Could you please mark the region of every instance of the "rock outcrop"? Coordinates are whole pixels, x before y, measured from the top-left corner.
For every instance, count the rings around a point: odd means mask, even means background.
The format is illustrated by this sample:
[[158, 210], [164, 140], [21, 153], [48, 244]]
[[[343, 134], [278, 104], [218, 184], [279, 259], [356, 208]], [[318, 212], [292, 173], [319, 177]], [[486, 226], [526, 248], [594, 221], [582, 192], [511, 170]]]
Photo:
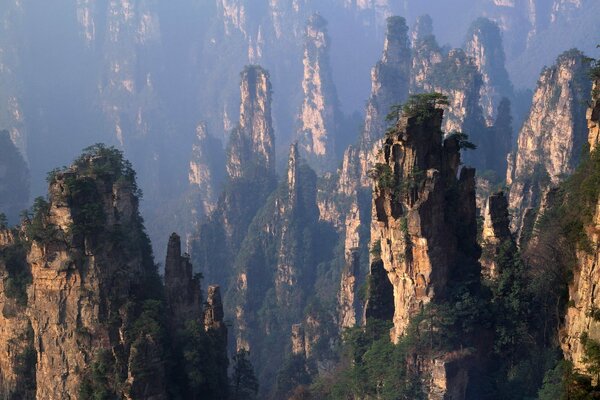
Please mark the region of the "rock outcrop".
[[37, 355], [36, 376], [36, 395], [37, 399], [54, 398], [77, 398], [82, 391], [100, 384], [89, 372], [93, 365], [100, 362], [121, 366], [118, 375], [122, 381], [109, 389], [125, 396], [137, 397], [143, 394], [158, 399], [166, 398], [164, 362], [161, 357], [160, 337], [142, 327], [134, 327], [142, 312], [140, 302], [152, 298], [148, 292], [151, 282], [160, 283], [151, 255], [148, 239], [144, 234], [138, 210], [137, 190], [132, 171], [119, 154], [107, 149], [99, 148], [79, 158], [71, 168], [53, 174], [50, 179], [49, 202], [38, 202], [34, 208], [35, 213], [24, 229], [31, 247], [26, 257], [31, 269], [31, 283], [28, 289], [27, 314], [33, 330], [34, 348]]
[[450, 135], [445, 140], [441, 129], [443, 112], [431, 103], [420, 104], [429, 117], [423, 117], [418, 110], [411, 110], [399, 120], [396, 128], [386, 139], [372, 174], [374, 181], [371, 240], [373, 252], [378, 255], [372, 263], [382, 263], [393, 288], [394, 309], [392, 338], [395, 342], [403, 335], [412, 316], [416, 315], [427, 303], [444, 298], [449, 280], [459, 276], [463, 279], [477, 273], [479, 250], [476, 240], [475, 171], [466, 167], [460, 168], [460, 147], [457, 135]]
[[426, 90], [426, 83], [430, 76], [433, 65], [440, 63], [443, 57], [442, 49], [439, 46], [433, 33], [433, 23], [430, 15], [424, 15], [418, 17], [411, 33], [412, 47], [412, 63], [410, 85], [410, 93], [419, 93]]
[[497, 24], [486, 18], [479, 18], [471, 26], [469, 30], [464, 48], [467, 55], [472, 58], [482, 76], [483, 83], [480, 92], [480, 100], [483, 111], [484, 117], [488, 126], [492, 125], [496, 116], [496, 111], [503, 97], [510, 99], [513, 97], [512, 88], [505, 66], [505, 57], [502, 39], [500, 30]]
[[240, 89], [240, 113], [238, 126], [232, 131], [228, 150], [227, 171], [230, 181], [259, 176], [263, 174], [274, 175], [275, 160], [274, 149], [274, 135], [271, 112], [272, 90], [268, 72], [259, 66], [247, 66], [242, 73]]
[[29, 170], [26, 163], [17, 147], [13, 144], [8, 131], [0, 131], [0, 214], [5, 214], [10, 224], [18, 223], [19, 213], [26, 208], [29, 201]]
[[[192, 251], [194, 263], [208, 281], [219, 285], [226, 290], [231, 277], [232, 270], [223, 265], [231, 265], [247, 232], [249, 226], [258, 210], [262, 207], [275, 186], [275, 166], [274, 133], [271, 112], [271, 85], [268, 72], [259, 66], [247, 66], [242, 72], [240, 90], [241, 98], [239, 123], [231, 132], [227, 150], [226, 181], [224, 190], [220, 195], [217, 207], [200, 226], [197, 234], [192, 238]], [[225, 250], [220, 252], [214, 252], [214, 245], [223, 248], [223, 242]]]
[[585, 105], [591, 89], [588, 76], [589, 64], [582, 53], [576, 50], [571, 50], [558, 57], [556, 64], [542, 71], [534, 96], [530, 113], [519, 133], [517, 149], [507, 175], [507, 182], [510, 186], [509, 201], [509, 208], [514, 217], [510, 228], [517, 234], [518, 243], [522, 245], [532, 228], [541, 202], [548, 188], [557, 184], [567, 175], [572, 173], [580, 158], [581, 149], [587, 138]]
[[299, 117], [298, 138], [299, 146], [303, 155], [318, 172], [330, 170], [336, 165], [336, 137], [340, 133], [340, 117], [339, 104], [329, 61], [330, 41], [327, 32], [327, 21], [318, 14], [314, 14], [309, 19], [306, 26], [304, 57], [303, 61], [304, 71], [302, 86], [304, 97]]
[[508, 210], [508, 201], [503, 191], [490, 196], [487, 200], [483, 217], [482, 242], [482, 255], [480, 260], [482, 267], [482, 273], [485, 278], [489, 279], [493, 279], [499, 276], [502, 272], [496, 262], [496, 258], [503, 247], [509, 245], [514, 245], [509, 227], [510, 221]]
[[193, 275], [193, 268], [188, 254], [181, 254], [181, 239], [176, 233], [172, 233], [169, 239], [165, 264], [165, 274], [164, 278], [165, 286], [165, 294], [168, 310], [169, 319], [172, 324], [171, 329], [174, 333], [184, 328], [187, 321], [200, 321], [202, 308], [200, 284], [199, 278]]
[[24, 28], [23, 21], [25, 13], [23, 5], [18, 2], [11, 1], [4, 4], [0, 13], [0, 130], [7, 129], [11, 139], [23, 156], [27, 158], [27, 133], [23, 101], [23, 88], [20, 82], [20, 73], [23, 67], [21, 56], [21, 47], [24, 43], [21, 33]]
[[[572, 362], [577, 371], [584, 374], [590, 375], [584, 357], [586, 353], [586, 340], [600, 342], [600, 321], [597, 316], [600, 308], [600, 302], [596, 294], [596, 287], [600, 277], [600, 196], [595, 205], [591, 207], [591, 219], [584, 222], [584, 231], [586, 246], [577, 245], [575, 257], [576, 264], [573, 268], [573, 278], [569, 286], [569, 296], [570, 304], [566, 312], [563, 328], [560, 333], [561, 346], [566, 359]], [[597, 111], [600, 95], [595, 89], [592, 93], [592, 101], [588, 110], [589, 142], [597, 161], [598, 157], [598, 133], [597, 128], [600, 122], [600, 116]], [[596, 78], [594, 82], [594, 89], [600, 84], [600, 79]]]
[[220, 184], [224, 176], [224, 172], [221, 164], [224, 159], [221, 142], [217, 139], [208, 134], [206, 124], [200, 123], [196, 129], [196, 139], [192, 147], [192, 153], [189, 168], [189, 174], [188, 178], [194, 200], [196, 204], [193, 212], [197, 219], [210, 215], [215, 210], [220, 190]]

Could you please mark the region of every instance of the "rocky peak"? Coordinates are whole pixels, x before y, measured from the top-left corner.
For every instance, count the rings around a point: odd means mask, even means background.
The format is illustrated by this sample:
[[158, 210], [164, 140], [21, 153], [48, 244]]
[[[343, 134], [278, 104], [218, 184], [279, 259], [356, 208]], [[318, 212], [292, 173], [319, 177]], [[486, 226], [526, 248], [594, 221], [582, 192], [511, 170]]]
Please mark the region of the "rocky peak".
[[543, 70], [537, 85], [529, 115], [519, 133], [517, 148], [507, 181], [510, 185], [509, 206], [515, 216], [521, 216], [512, 220], [512, 229], [520, 235], [523, 229], [528, 230], [531, 226], [531, 222], [536, 218], [531, 215], [540, 204], [543, 194], [550, 185], [556, 185], [567, 175], [572, 173], [579, 160], [580, 151], [588, 136], [586, 124], [586, 103], [591, 89], [588, 76], [589, 62], [582, 53], [576, 50], [571, 50], [560, 55], [555, 64]]
[[302, 86], [304, 97], [299, 117], [299, 124], [297, 136], [300, 148], [309, 163], [319, 171], [330, 170], [335, 166], [336, 158], [335, 150], [339, 119], [339, 104], [329, 61], [329, 52], [330, 42], [327, 30], [327, 21], [318, 14], [314, 14], [307, 20], [304, 47], [304, 57], [303, 61], [304, 69]]
[[[160, 345], [157, 335], [143, 328], [135, 333], [132, 327], [142, 311], [141, 302], [151, 297], [148, 285], [161, 284], [153, 261], [150, 244], [144, 232], [138, 209], [138, 192], [132, 168], [117, 150], [98, 145], [89, 149], [68, 168], [50, 173], [48, 201], [38, 200], [34, 206], [34, 213], [25, 224], [26, 237], [31, 245], [27, 255], [27, 262], [31, 269], [31, 283], [27, 291], [27, 315], [33, 331], [34, 349], [37, 353], [36, 386], [38, 398], [76, 398], [82, 387], [95, 384], [89, 372], [100, 353], [106, 352], [109, 362], [124, 366], [121, 381], [109, 390], [136, 397], [142, 391], [158, 399], [166, 398], [163, 360], [158, 349]], [[143, 375], [136, 365], [144, 365], [151, 373]]]
[[[418, 313], [421, 307], [435, 299], [444, 297], [448, 281], [454, 277], [462, 279], [479, 274], [478, 253], [476, 239], [475, 175], [473, 169], [464, 167], [459, 172], [460, 160], [460, 144], [457, 135], [451, 135], [444, 139], [441, 127], [443, 111], [435, 107], [435, 102], [420, 96], [411, 99], [412, 107], [405, 110], [394, 131], [387, 136], [372, 174], [374, 181], [372, 212], [371, 244], [373, 257], [371, 270], [381, 264], [393, 288], [393, 299], [379, 299], [368, 307], [383, 310], [389, 309], [384, 305], [393, 302], [394, 308], [392, 339], [397, 340], [404, 333], [411, 317]], [[459, 266], [456, 261], [460, 258], [473, 261]], [[455, 199], [450, 202], [447, 197], [450, 192]], [[458, 205], [450, 210], [450, 204]]]
[[512, 98], [512, 87], [505, 66], [505, 57], [501, 33], [497, 24], [486, 18], [479, 18], [470, 26], [467, 36], [466, 42], [464, 47], [467, 55], [472, 58], [482, 76], [483, 82], [481, 89], [481, 103], [485, 118], [488, 126], [492, 125], [494, 120], [495, 114], [501, 100], [504, 97]]
[[411, 42], [414, 47], [428, 38], [433, 36], [433, 21], [431, 17], [427, 14], [418, 16], [411, 32]]
[[476, 135], [484, 125], [481, 108], [479, 103], [482, 78], [473, 60], [461, 49], [453, 49], [438, 63], [434, 65], [425, 85], [427, 91], [439, 92], [448, 96], [449, 103], [447, 107], [444, 123], [444, 131], [449, 132], [457, 131], [471, 134], [471, 138], [475, 143]]
[[230, 179], [239, 179], [253, 173], [258, 174], [265, 173], [269, 175], [274, 174], [274, 165], [275, 161], [274, 150], [274, 134], [271, 114], [272, 90], [268, 72], [259, 66], [248, 66], [242, 71], [240, 87], [241, 97], [239, 125], [233, 131], [231, 135], [227, 169]]
[[169, 239], [165, 264], [165, 294], [167, 303], [169, 310], [169, 318], [172, 323], [172, 327], [173, 332], [184, 328], [187, 321], [200, 320], [202, 308], [201, 297], [200, 282], [198, 278], [193, 276], [192, 265], [190, 261], [189, 255], [181, 253], [181, 242], [180, 238], [176, 233], [172, 233]]
[[408, 37], [408, 29], [405, 19], [401, 17], [390, 17], [387, 21], [387, 27], [386, 36], [382, 58], [371, 71], [371, 79], [372, 83], [371, 96], [368, 102], [366, 111], [365, 126], [362, 136], [362, 146], [369, 150], [373, 142], [383, 136], [386, 125], [385, 118], [389, 112], [392, 105], [403, 103], [408, 98], [411, 56], [411, 52]]
[[508, 210], [508, 201], [503, 191], [490, 196], [487, 201], [483, 218], [482, 245], [482, 255], [481, 259], [482, 269], [482, 274], [489, 279], [493, 279], [499, 276], [501, 272], [498, 267], [495, 260], [502, 246], [506, 246], [506, 242], [512, 245], [512, 235], [509, 228], [510, 222]]
[[412, 60], [410, 88], [410, 93], [417, 93], [425, 91], [425, 84], [431, 74], [431, 70], [434, 65], [441, 62], [443, 56], [442, 51], [433, 34], [432, 19], [428, 14], [417, 18], [416, 23], [411, 34], [413, 50], [412, 53]]

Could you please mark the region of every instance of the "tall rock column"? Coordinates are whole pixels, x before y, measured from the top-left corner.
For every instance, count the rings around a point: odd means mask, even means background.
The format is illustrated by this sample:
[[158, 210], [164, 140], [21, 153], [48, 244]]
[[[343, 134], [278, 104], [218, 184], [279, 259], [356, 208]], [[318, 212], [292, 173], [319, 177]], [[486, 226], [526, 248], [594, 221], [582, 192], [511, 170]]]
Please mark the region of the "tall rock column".
[[[404, 114], [394, 131], [387, 136], [372, 174], [374, 181], [371, 240], [373, 264], [382, 263], [393, 288], [393, 300], [394, 308], [392, 338], [396, 341], [405, 332], [411, 317], [417, 314], [426, 303], [445, 297], [448, 283], [451, 279], [467, 280], [479, 275], [479, 248], [476, 242], [475, 170], [465, 167], [460, 170], [460, 147], [457, 135], [450, 135], [445, 140], [441, 129], [443, 111], [436, 108], [434, 104], [421, 102], [420, 106]], [[391, 299], [380, 299], [384, 304]], [[423, 117], [420, 112], [426, 113], [429, 117]]]
[[508, 201], [503, 191], [492, 195], [488, 198], [483, 217], [482, 246], [482, 255], [481, 260], [483, 276], [489, 279], [493, 279], [499, 276], [501, 272], [496, 262], [496, 258], [501, 248], [507, 243], [512, 244], [512, 236], [509, 228], [510, 220], [508, 212]]
[[306, 27], [304, 57], [303, 61], [304, 71], [302, 86], [304, 97], [299, 117], [298, 140], [300, 148], [310, 165], [318, 171], [332, 170], [336, 163], [336, 140], [341, 139], [336, 137], [339, 133], [340, 115], [339, 104], [329, 61], [329, 53], [330, 41], [327, 31], [327, 21], [317, 13], [309, 18]]
[[[600, 300], [596, 293], [597, 285], [600, 280], [600, 196], [594, 206], [590, 221], [584, 221], [584, 231], [587, 241], [587, 249], [578, 246], [575, 257], [576, 264], [573, 268], [573, 279], [569, 287], [569, 299], [572, 304], [568, 307], [565, 317], [564, 326], [560, 333], [561, 345], [565, 358], [571, 361], [578, 372], [587, 374], [587, 369], [583, 360], [585, 353], [585, 343], [581, 340], [584, 333], [589, 340], [600, 342], [600, 321], [597, 317], [600, 306]], [[600, 101], [600, 93], [594, 89], [592, 99], [588, 112], [589, 140], [592, 154], [598, 159], [598, 127], [600, 123], [600, 114], [597, 109]], [[600, 83], [600, 77], [596, 77], [593, 85], [596, 89]]]
[[412, 49], [412, 61], [410, 85], [410, 89], [411, 93], [418, 93], [425, 91], [425, 85], [430, 75], [433, 65], [441, 62], [443, 57], [442, 51], [433, 34], [433, 23], [430, 15], [423, 15], [418, 17], [411, 33]]
[[[226, 186], [219, 198], [217, 207], [200, 226], [198, 234], [193, 240], [192, 249], [194, 263], [204, 275], [207, 281], [217, 284], [226, 289], [233, 270], [224, 266], [233, 264], [237, 252], [257, 211], [262, 207], [276, 185], [275, 166], [274, 134], [271, 111], [272, 90], [268, 72], [259, 66], [246, 66], [241, 74], [240, 93], [240, 112], [238, 125], [231, 131], [226, 157]], [[220, 252], [214, 252], [215, 245], [225, 249]]]
[[588, 75], [589, 63], [581, 52], [573, 49], [560, 55], [553, 66], [542, 70], [529, 115], [519, 133], [517, 149], [507, 175], [507, 182], [510, 186], [509, 207], [513, 216], [511, 227], [517, 234], [517, 239], [521, 245], [533, 226], [539, 206], [548, 188], [559, 183], [565, 175], [571, 174], [578, 163], [581, 149], [588, 135], [586, 127], [586, 104], [591, 89]]
[[187, 254], [181, 254], [181, 239], [176, 233], [172, 233], [169, 239], [165, 264], [165, 294], [169, 315], [169, 319], [172, 323], [171, 330], [175, 332], [185, 327], [186, 321], [200, 320], [202, 308], [200, 284], [199, 279], [193, 276], [192, 265]]
[[241, 74], [240, 97], [240, 113], [238, 126], [231, 133], [228, 155], [227, 170], [230, 181], [257, 176], [264, 174], [273, 175], [275, 166], [274, 145], [274, 133], [272, 123], [271, 107], [272, 97], [272, 89], [268, 72], [259, 66], [247, 66]]
[[8, 131], [0, 131], [0, 213], [5, 214], [10, 224], [18, 223], [19, 213], [26, 208], [29, 200], [29, 170], [25, 161], [20, 152], [11, 139]]
[[503, 97], [509, 98], [513, 98], [512, 87], [505, 66], [505, 57], [501, 34], [500, 30], [497, 24], [486, 18], [478, 18], [471, 26], [467, 35], [466, 42], [464, 47], [467, 55], [472, 58], [482, 76], [483, 83], [480, 90], [480, 101], [485, 119], [488, 126], [491, 126], [494, 122], [497, 110]]
[[142, 302], [157, 295], [151, 288], [160, 287], [160, 280], [151, 253], [150, 243], [144, 232], [138, 209], [137, 187], [131, 167], [117, 150], [96, 146], [79, 158], [71, 167], [53, 174], [50, 179], [48, 202], [37, 200], [34, 214], [24, 227], [31, 246], [26, 258], [31, 270], [31, 283], [28, 288], [27, 312], [34, 334], [34, 347], [37, 354], [36, 377], [37, 399], [77, 398], [81, 390], [100, 384], [91, 370], [97, 361], [115, 368], [114, 385], [106, 388], [108, 392], [135, 398], [142, 395], [158, 399], [166, 399], [164, 362], [159, 334], [135, 325], [142, 312]]

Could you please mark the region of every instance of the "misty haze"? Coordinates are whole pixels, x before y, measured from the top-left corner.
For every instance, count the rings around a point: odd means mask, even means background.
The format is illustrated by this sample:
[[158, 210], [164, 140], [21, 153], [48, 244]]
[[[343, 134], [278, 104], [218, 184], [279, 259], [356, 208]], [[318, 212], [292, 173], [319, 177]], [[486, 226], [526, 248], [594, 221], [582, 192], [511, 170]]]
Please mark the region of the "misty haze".
[[600, 103], [600, 0], [0, 0], [0, 399], [11, 400], [329, 400], [578, 400], [600, 398]]

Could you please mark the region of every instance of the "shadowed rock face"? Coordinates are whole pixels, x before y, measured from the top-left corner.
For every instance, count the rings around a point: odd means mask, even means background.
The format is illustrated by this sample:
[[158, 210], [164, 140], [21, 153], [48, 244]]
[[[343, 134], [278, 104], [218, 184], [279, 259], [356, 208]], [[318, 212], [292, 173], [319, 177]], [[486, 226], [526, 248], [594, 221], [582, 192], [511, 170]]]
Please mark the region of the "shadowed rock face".
[[305, 42], [303, 63], [304, 67], [304, 73], [302, 85], [304, 98], [299, 117], [298, 141], [301, 152], [310, 164], [319, 172], [330, 170], [335, 167], [337, 159], [335, 152], [337, 135], [343, 133], [339, 131], [340, 117], [339, 104], [329, 61], [329, 51], [330, 43], [326, 28], [327, 24], [326, 20], [318, 14], [313, 14], [309, 19], [306, 26]]
[[[480, 266], [477, 262], [475, 189], [474, 170], [466, 167], [459, 170], [460, 158], [457, 140], [453, 135], [444, 140], [441, 128], [443, 111], [431, 108], [430, 113], [431, 117], [423, 120], [418, 117], [401, 117], [395, 130], [385, 141], [375, 166], [372, 214], [371, 246], [376, 247], [393, 288], [394, 309], [392, 338], [396, 340], [403, 334], [410, 320], [424, 305], [437, 298], [444, 299], [448, 280], [455, 276], [467, 276], [476, 272], [469, 269]], [[472, 261], [459, 267], [456, 261], [461, 257]]]
[[484, 117], [488, 126], [493, 124], [500, 101], [503, 97], [512, 98], [512, 87], [505, 66], [505, 57], [501, 34], [498, 25], [490, 20], [485, 18], [480, 18], [473, 23], [469, 30], [464, 48], [467, 55], [474, 59], [475, 64], [482, 76], [483, 83], [480, 92], [480, 101], [482, 108]]
[[0, 131], [0, 213], [5, 214], [9, 223], [14, 224], [18, 222], [19, 213], [27, 207], [29, 200], [29, 171], [26, 163], [17, 147], [13, 144], [8, 131]]
[[171, 328], [173, 332], [183, 329], [187, 321], [200, 321], [202, 309], [200, 283], [199, 279], [193, 276], [192, 264], [187, 254], [181, 254], [181, 241], [179, 236], [174, 232], [169, 239], [165, 264], [165, 292], [170, 318], [172, 324]]
[[[596, 293], [596, 287], [600, 279], [600, 199], [599, 197], [592, 218], [584, 227], [584, 232], [587, 237], [589, 247], [588, 251], [579, 248], [576, 255], [577, 263], [573, 270], [574, 276], [569, 288], [569, 298], [573, 303], [567, 310], [565, 318], [564, 327], [560, 333], [561, 345], [565, 358], [573, 362], [575, 368], [579, 373], [589, 374], [583, 360], [585, 353], [585, 349], [581, 340], [582, 334], [587, 333], [589, 339], [600, 341], [600, 322], [595, 315], [595, 310], [600, 309], [600, 302]], [[588, 138], [592, 151], [598, 152], [598, 127], [600, 123], [599, 103], [600, 97], [599, 92], [594, 89], [591, 102], [587, 113], [589, 132]], [[592, 87], [597, 88], [600, 84], [600, 80], [596, 79]]]
[[559, 56], [555, 65], [544, 70], [541, 75], [534, 96], [530, 113], [519, 133], [517, 149], [507, 175], [507, 182], [510, 186], [509, 207], [515, 217], [512, 221], [511, 228], [517, 235], [518, 242], [522, 245], [523, 233], [531, 229], [532, 223], [541, 210], [537, 210], [548, 188], [557, 184], [567, 175], [572, 173], [580, 158], [581, 149], [588, 136], [585, 117], [585, 105], [591, 89], [588, 76], [589, 64], [582, 53], [574, 49]]
[[482, 272], [483, 276], [489, 279], [493, 279], [499, 276], [501, 272], [495, 260], [496, 256], [499, 254], [500, 249], [507, 241], [512, 245], [512, 235], [509, 228], [510, 220], [508, 212], [508, 202], [504, 192], [500, 192], [488, 197], [485, 209], [482, 236], [482, 256], [480, 261], [482, 265]]

